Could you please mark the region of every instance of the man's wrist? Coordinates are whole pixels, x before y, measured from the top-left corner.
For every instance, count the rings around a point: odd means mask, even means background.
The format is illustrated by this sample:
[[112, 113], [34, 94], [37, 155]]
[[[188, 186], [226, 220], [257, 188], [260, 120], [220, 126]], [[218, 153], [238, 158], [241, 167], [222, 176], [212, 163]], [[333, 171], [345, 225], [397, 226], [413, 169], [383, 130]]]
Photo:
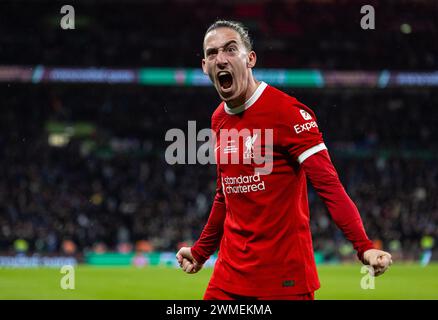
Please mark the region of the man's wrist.
[[194, 246], [190, 248], [191, 254], [196, 263], [200, 265], [203, 265], [207, 259], [205, 259], [200, 255], [196, 246], [196, 243]]
[[369, 245], [365, 247], [361, 250], [358, 253], [358, 257], [360, 261], [364, 264], [367, 264], [368, 262], [365, 258], [365, 252], [372, 249], [375, 249], [373, 244], [371, 242]]

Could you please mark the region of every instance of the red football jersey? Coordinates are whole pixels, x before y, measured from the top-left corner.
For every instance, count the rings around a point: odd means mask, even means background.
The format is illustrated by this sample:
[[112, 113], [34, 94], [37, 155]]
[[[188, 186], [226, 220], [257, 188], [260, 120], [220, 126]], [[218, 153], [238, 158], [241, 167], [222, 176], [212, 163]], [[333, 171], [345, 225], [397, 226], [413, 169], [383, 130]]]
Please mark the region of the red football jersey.
[[[308, 157], [326, 149], [313, 112], [294, 98], [262, 82], [251, 97], [243, 106], [231, 109], [225, 103], [221, 103], [212, 116], [212, 129], [216, 133], [217, 191], [209, 221], [199, 239], [192, 248], [192, 255], [202, 263], [220, 243], [219, 254], [210, 283], [230, 293], [251, 296], [282, 295], [301, 294], [315, 291], [320, 287], [314, 258], [309, 218], [306, 175], [301, 165]], [[249, 132], [247, 136], [224, 139], [220, 132], [234, 129]], [[267, 173], [256, 170], [268, 165], [255, 162], [256, 155], [269, 155], [268, 160], [269, 164]], [[365, 241], [369, 241], [364, 233], [358, 236]], [[233, 156], [238, 158], [238, 164], [229, 160]], [[268, 137], [272, 133], [272, 139]]]

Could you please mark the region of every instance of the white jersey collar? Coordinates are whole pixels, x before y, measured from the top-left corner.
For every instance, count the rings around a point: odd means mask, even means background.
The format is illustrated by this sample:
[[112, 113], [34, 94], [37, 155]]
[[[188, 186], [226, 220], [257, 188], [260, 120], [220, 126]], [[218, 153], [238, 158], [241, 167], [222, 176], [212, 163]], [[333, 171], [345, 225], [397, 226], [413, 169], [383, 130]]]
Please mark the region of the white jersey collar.
[[233, 115], [237, 114], [247, 109], [253, 105], [256, 102], [263, 92], [267, 85], [265, 82], [261, 81], [261, 82], [253, 94], [243, 105], [233, 108], [228, 107], [228, 106], [225, 102], [224, 105], [224, 109], [226, 113]]

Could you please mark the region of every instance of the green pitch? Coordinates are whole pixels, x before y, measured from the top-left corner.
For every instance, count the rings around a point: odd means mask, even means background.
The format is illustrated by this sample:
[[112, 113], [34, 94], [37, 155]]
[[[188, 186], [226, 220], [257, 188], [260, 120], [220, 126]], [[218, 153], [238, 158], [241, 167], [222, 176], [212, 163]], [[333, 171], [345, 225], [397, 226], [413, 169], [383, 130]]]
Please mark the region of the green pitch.
[[[203, 269], [200, 273], [193, 275], [184, 274], [181, 270], [170, 267], [148, 267], [140, 269], [128, 267], [121, 268], [78, 266], [75, 270], [75, 290], [63, 290], [60, 285], [61, 278], [65, 275], [60, 273], [60, 269], [0, 269], [0, 299], [146, 299], [150, 300], [169, 299], [201, 299], [213, 269]], [[321, 289], [316, 292], [316, 299], [438, 299], [438, 264], [433, 264], [423, 268], [417, 265], [395, 265], [382, 277], [375, 278], [374, 289], [361, 290], [361, 278], [365, 276], [361, 272], [361, 264], [354, 265], [318, 266], [321, 284]], [[362, 280], [370, 286], [372, 282]]]

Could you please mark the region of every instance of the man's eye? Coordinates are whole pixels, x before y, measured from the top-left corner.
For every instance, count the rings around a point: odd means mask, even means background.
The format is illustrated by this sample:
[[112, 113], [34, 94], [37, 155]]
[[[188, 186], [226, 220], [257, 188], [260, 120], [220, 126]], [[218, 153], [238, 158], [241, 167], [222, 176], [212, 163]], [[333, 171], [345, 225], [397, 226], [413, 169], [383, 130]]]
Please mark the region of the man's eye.
[[228, 47], [227, 50], [229, 52], [233, 52], [237, 51], [237, 48], [233, 46], [232, 47]]

